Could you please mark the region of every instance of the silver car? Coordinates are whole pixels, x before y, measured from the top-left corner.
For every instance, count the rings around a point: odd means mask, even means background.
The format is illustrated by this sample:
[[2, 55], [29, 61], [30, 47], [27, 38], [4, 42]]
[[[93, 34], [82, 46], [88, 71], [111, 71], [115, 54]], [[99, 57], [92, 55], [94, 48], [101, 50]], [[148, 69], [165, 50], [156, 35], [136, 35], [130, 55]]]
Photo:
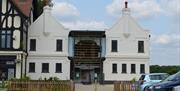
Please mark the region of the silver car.
[[145, 74], [141, 75], [140, 79], [139, 80], [139, 85], [141, 89], [141, 91], [148, 91], [149, 86], [151, 86], [151, 85], [159, 82], [165, 79], [169, 76], [167, 73], [153, 73], [149, 74]]

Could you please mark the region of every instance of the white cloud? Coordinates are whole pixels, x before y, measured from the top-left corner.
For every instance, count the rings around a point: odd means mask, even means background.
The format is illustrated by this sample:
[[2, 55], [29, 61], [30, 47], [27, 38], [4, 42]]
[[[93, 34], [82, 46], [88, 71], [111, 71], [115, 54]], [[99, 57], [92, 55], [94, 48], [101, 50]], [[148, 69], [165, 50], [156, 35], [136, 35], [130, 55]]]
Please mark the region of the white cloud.
[[163, 11], [167, 11], [165, 12], [163, 12], [169, 15], [180, 15], [180, 0], [160, 0], [161, 7], [165, 10]]
[[155, 36], [152, 38], [152, 42], [158, 44], [165, 44], [176, 43], [180, 43], [180, 35], [176, 34], [161, 34], [163, 35]]
[[155, 41], [156, 43], [161, 44], [168, 44], [169, 43], [171, 39], [170, 36], [166, 35], [162, 35], [158, 37], [157, 38]]
[[[129, 5], [128, 5], [132, 12], [134, 13], [131, 13], [135, 15], [132, 15], [139, 19], [149, 18], [150, 17], [155, 16], [159, 14], [163, 11], [160, 6], [156, 1], [157, 0], [129, 0]], [[113, 1], [110, 5], [109, 4], [106, 8], [108, 14], [115, 17], [119, 16], [121, 13], [122, 8], [124, 8], [124, 1], [122, 0], [113, 0]]]
[[160, 2], [161, 6], [164, 10], [163, 14], [167, 16], [171, 16], [170, 17], [174, 22], [178, 24], [179, 27], [180, 21], [180, 0], [160, 0]]
[[104, 22], [94, 21], [76, 21], [74, 22], [62, 22], [62, 23], [64, 26], [74, 30], [79, 30], [77, 29], [84, 30], [103, 30], [107, 28], [107, 26]]
[[109, 5], [106, 7], [107, 13], [112, 16], [119, 16], [120, 12], [121, 12], [122, 6], [119, 5], [123, 5], [121, 1], [120, 3], [120, 0], [113, 0], [113, 2]]
[[52, 12], [55, 17], [59, 19], [60, 23], [61, 23], [66, 27], [70, 29], [74, 29], [72, 30], [79, 29], [95, 30], [99, 29], [97, 30], [102, 30], [108, 27], [106, 25], [105, 23], [101, 21], [91, 20], [85, 20], [87, 19], [83, 20], [79, 18], [81, 17], [80, 14], [79, 10], [76, 8], [77, 7], [69, 3], [63, 2], [57, 2], [57, 0], [53, 8]]
[[54, 16], [58, 18], [63, 21], [70, 21], [76, 19], [77, 19], [78, 16], [79, 18], [80, 14], [77, 8], [73, 5], [69, 3], [63, 2], [56, 2], [54, 5], [52, 12]]
[[[156, 16], [161, 15], [169, 15], [167, 16], [171, 15], [175, 21], [176, 21], [180, 22], [180, 0], [129, 0], [129, 6], [131, 10], [134, 17], [138, 19], [149, 19]], [[110, 15], [114, 17], [119, 17], [119, 16], [121, 13], [122, 8], [124, 8], [124, 1], [126, 0], [113, 0], [113, 2], [106, 7], [107, 13]]]

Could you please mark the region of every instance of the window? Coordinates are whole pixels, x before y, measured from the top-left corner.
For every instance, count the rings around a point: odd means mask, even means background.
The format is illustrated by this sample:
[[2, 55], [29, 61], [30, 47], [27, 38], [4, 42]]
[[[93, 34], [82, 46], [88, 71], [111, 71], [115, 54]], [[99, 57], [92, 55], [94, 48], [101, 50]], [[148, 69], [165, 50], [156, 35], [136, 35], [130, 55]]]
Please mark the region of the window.
[[140, 80], [144, 80], [145, 76], [146, 75], [140, 75], [142, 76], [138, 79]]
[[145, 64], [140, 64], [140, 73], [145, 73]]
[[111, 45], [112, 43], [111, 48], [112, 46], [111, 51], [113, 52], [117, 52], [117, 40], [112, 40], [111, 43], [112, 41]]
[[56, 63], [56, 73], [61, 73], [62, 71], [62, 64], [60, 63]]
[[42, 73], [49, 73], [49, 63], [42, 63]]
[[135, 64], [131, 64], [131, 73], [136, 73], [136, 68]]
[[61, 39], [57, 39], [56, 44], [56, 51], [62, 51], [62, 40]]
[[126, 64], [122, 64], [122, 73], [127, 73], [127, 71]]
[[35, 63], [29, 63], [29, 72], [35, 72]]
[[11, 48], [12, 44], [11, 42], [12, 40], [11, 35], [11, 31], [7, 30], [5, 30], [7, 31], [4, 30], [0, 31], [0, 45], [1, 43], [0, 48]]
[[138, 41], [138, 53], [144, 53], [144, 41]]
[[30, 51], [36, 51], [36, 39], [30, 39]]
[[112, 73], [117, 73], [117, 64], [112, 64]]

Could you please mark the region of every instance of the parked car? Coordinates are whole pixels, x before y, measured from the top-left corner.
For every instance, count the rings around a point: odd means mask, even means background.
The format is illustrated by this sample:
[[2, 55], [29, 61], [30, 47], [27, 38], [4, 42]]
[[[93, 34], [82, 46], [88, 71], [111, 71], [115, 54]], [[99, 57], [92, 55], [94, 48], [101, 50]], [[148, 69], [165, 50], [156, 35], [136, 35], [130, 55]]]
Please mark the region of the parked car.
[[149, 87], [149, 90], [152, 91], [173, 91], [173, 88], [179, 86], [180, 86], [180, 71], [175, 74], [170, 76], [166, 79], [159, 83], [153, 85]]
[[169, 76], [167, 73], [152, 73], [150, 74], [145, 74], [141, 75], [140, 79], [139, 80], [139, 84], [141, 91], [148, 91], [149, 86], [151, 86], [151, 85], [159, 82], [163, 80]]

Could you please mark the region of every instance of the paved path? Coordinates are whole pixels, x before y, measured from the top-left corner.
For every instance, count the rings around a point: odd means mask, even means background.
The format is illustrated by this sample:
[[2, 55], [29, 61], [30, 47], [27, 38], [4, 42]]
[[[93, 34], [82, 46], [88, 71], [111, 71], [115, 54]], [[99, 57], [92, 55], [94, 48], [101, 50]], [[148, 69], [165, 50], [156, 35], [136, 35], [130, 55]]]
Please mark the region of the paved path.
[[0, 91], [6, 91], [8, 90], [4, 89], [0, 88]]
[[[113, 85], [100, 85], [98, 83], [96, 87], [95, 84], [90, 85], [76, 84], [75, 85], [75, 91], [113, 91], [114, 88]], [[95, 89], [96, 88], [98, 89]]]

